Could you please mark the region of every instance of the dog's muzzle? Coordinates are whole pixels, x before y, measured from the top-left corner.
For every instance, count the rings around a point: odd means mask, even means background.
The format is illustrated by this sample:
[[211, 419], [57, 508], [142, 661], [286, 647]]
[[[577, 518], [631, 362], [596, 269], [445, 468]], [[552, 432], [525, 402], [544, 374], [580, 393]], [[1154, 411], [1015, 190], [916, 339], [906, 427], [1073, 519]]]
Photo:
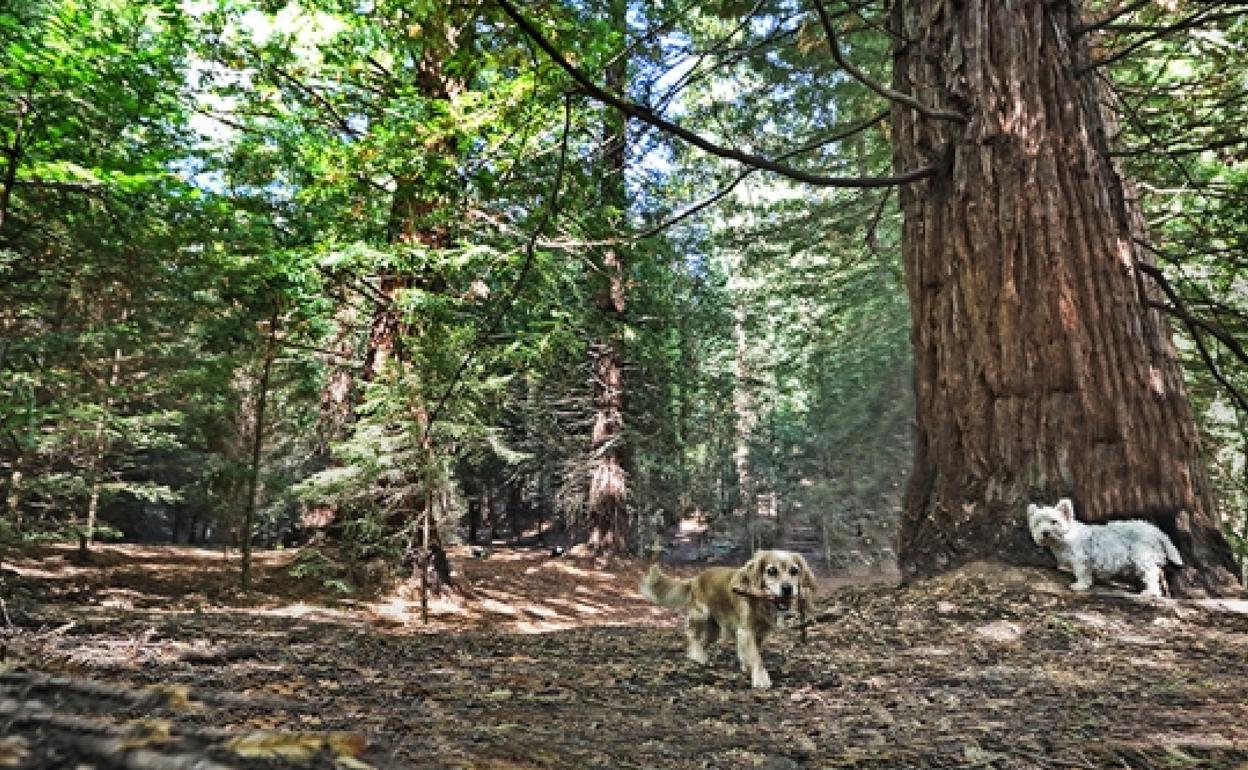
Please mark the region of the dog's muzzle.
[[794, 587], [788, 583], [780, 585], [780, 594], [776, 601], [777, 606], [782, 610], [786, 611], [789, 609], [794, 597]]

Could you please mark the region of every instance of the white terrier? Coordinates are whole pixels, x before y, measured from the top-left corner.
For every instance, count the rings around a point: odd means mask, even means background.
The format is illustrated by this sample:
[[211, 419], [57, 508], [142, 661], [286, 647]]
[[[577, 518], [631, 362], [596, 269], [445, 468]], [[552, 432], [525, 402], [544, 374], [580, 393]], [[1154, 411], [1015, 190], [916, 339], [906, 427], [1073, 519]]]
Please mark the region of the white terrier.
[[1177, 567], [1183, 567], [1181, 556], [1167, 535], [1153, 524], [1140, 520], [1115, 521], [1101, 525], [1087, 525], [1076, 520], [1072, 500], [1062, 499], [1053, 507], [1029, 505], [1027, 511], [1029, 529], [1035, 543], [1051, 550], [1057, 561], [1058, 568], [1073, 572], [1076, 579], [1071, 588], [1077, 591], [1085, 591], [1091, 588], [1094, 579], [1106, 580], [1116, 577], [1132, 576], [1142, 581], [1145, 595], [1163, 596], [1164, 567], [1169, 563]]

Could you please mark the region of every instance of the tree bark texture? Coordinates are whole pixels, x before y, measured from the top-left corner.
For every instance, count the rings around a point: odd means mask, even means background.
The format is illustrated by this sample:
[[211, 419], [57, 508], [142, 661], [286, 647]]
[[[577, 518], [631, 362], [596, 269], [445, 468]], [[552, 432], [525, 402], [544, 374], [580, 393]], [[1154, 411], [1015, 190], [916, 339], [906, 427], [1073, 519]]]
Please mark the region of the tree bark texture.
[[968, 123], [924, 118], [908, 106], [894, 104], [892, 118], [896, 169], [943, 163], [943, 173], [902, 189], [906, 282], [912, 309], [917, 423], [916, 459], [903, 514], [899, 553], [904, 577], [920, 577], [989, 555], [1020, 563], [1052, 563], [1028, 538], [1025, 505], [1071, 496], [1083, 521], [1133, 517], [1152, 519], [1172, 535], [1189, 566], [1182, 581], [1189, 592], [1229, 590], [1236, 585], [1230, 552], [1218, 528], [1192, 411], [1165, 318], [1148, 305], [1150, 286], [1134, 265], [1147, 259], [1143, 222], [1133, 192], [1107, 155], [1112, 128], [1095, 73], [1080, 71], [1089, 60], [1086, 35], [1078, 35], [1075, 3], [1038, 0], [905, 0], [894, 5], [895, 32], [894, 88], [934, 108], [965, 113]]

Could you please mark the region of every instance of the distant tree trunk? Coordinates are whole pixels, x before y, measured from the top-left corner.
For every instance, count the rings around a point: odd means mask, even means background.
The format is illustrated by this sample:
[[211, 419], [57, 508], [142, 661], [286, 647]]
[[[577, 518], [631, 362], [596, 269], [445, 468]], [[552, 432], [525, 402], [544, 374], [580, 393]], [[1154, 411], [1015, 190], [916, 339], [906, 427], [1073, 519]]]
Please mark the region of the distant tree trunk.
[[387, 275], [380, 278], [377, 287], [378, 300], [370, 326], [362, 373], [363, 379], [367, 382], [372, 382], [381, 378], [389, 362], [400, 344], [399, 335], [400, 325], [397, 303], [400, 291], [410, 286], [410, 277]]
[[474, 496], [468, 499], [468, 508], [467, 535], [466, 542], [471, 545], [476, 545], [479, 541], [479, 531], [481, 526], [482, 514], [482, 498], [479, 496]]
[[1087, 34], [1080, 34], [1072, 2], [905, 0], [894, 5], [895, 51], [894, 87], [934, 107], [962, 111], [970, 123], [926, 119], [910, 108], [894, 104], [892, 121], [896, 168], [943, 163], [943, 173], [902, 189], [906, 280], [912, 308], [917, 421], [916, 456], [901, 526], [900, 557], [904, 576], [924, 576], [986, 555], [1033, 563], [1042, 557], [1027, 535], [1024, 510], [1028, 501], [1073, 496], [1080, 517], [1092, 522], [1127, 516], [1149, 517], [1173, 533], [1190, 568], [1184, 572], [1187, 590], [1222, 591], [1235, 585], [1230, 552], [1217, 526], [1193, 417], [1165, 318], [1149, 306], [1150, 286], [1134, 265], [1148, 258], [1138, 241], [1146, 236], [1133, 191], [1108, 157], [1109, 127], [1095, 73], [1084, 69], [1089, 63]]
[[19, 534], [23, 531], [24, 526], [21, 503], [23, 494], [25, 453], [18, 447], [14, 456], [5, 494], [6, 517], [11, 521], [15, 531]]
[[342, 296], [334, 318], [336, 328], [330, 348], [332, 355], [327, 357], [328, 377], [321, 393], [318, 432], [321, 438], [321, 446], [318, 451], [328, 457], [330, 445], [346, 436], [354, 416], [355, 391], [354, 370], [346, 363], [351, 361], [358, 350], [354, 332], [358, 317], [355, 306]]
[[17, 181], [17, 175], [24, 151], [24, 143], [28, 140], [27, 131], [27, 122], [31, 112], [31, 103], [27, 97], [20, 97], [16, 100], [15, 119], [11, 134], [12, 139], [9, 145], [0, 149], [0, 153], [6, 158], [5, 168], [0, 180], [0, 244], [4, 243], [3, 236], [11, 203], [11, 196]]
[[[596, 284], [595, 303], [606, 328], [600, 341], [591, 347], [593, 422], [591, 437], [591, 473], [588, 504], [590, 531], [587, 545], [593, 554], [619, 554], [627, 550], [628, 515], [627, 500], [628, 483], [627, 454], [624, 444], [624, 388], [620, 333], [625, 311], [624, 255], [621, 249], [613, 246], [605, 249], [591, 279]], [[626, 120], [619, 112], [609, 111], [604, 132], [604, 203], [613, 216], [622, 216], [628, 206], [623, 176], [626, 158]], [[627, 83], [627, 57], [619, 56], [608, 66], [606, 74], [607, 88], [619, 93]], [[627, 3], [623, 0], [608, 0], [609, 23], [622, 34], [626, 31]]]
[[734, 318], [733, 330], [734, 350], [734, 378], [733, 405], [736, 417], [735, 446], [733, 456], [737, 478], [738, 512], [749, 533], [751, 550], [755, 549], [757, 501], [755, 485], [751, 465], [750, 444], [757, 418], [751, 385], [752, 373], [748, 358], [749, 342], [746, 325], [748, 313], [748, 303], [745, 295], [745, 281], [741, 274], [743, 259], [734, 259], [733, 274], [729, 281], [729, 290], [732, 295]]
[[[80, 547], [85, 550], [93, 542], [97, 524], [99, 505], [102, 487], [103, 470], [108, 444], [106, 437], [107, 420], [112, 409], [113, 401], [112, 391], [119, 384], [122, 353], [121, 348], [115, 348], [111, 360], [109, 374], [105, 384], [102, 410], [97, 419], [94, 431], [93, 450], [89, 479], [88, 505], [85, 532], [79, 533]], [[123, 322], [127, 316], [123, 313]]]
[[265, 420], [273, 365], [278, 351], [277, 338], [278, 334], [279, 312], [275, 303], [269, 326], [268, 338], [256, 388], [256, 401], [249, 471], [247, 482], [247, 495], [240, 535], [241, 568], [240, 583], [243, 590], [250, 590], [252, 573], [252, 540], [257, 508], [263, 449], [263, 440], [266, 427]]
[[[433, 249], [444, 248], [450, 241], [450, 234], [439, 222], [451, 219], [439, 217], [457, 192], [451, 170], [457, 149], [454, 137], [444, 137], [420, 147], [422, 166], [432, 170], [427, 178], [407, 172], [396, 173], [385, 237], [390, 246], [417, 246]], [[453, 11], [434, 4], [425, 10], [426, 18], [410, 17], [412, 29], [420, 29], [420, 43], [398, 82], [413, 86], [423, 98], [448, 102], [466, 87], [468, 74], [447, 63], [470, 44], [477, 20], [474, 12]], [[370, 384], [388, 376], [397, 376], [401, 369], [396, 367], [392, 375], [386, 370], [397, 362], [402, 364], [404, 336], [410, 333], [399, 312], [403, 293], [416, 286], [435, 291], [441, 288], [441, 281], [434, 273], [392, 269], [377, 277], [373, 293], [373, 306], [358, 379]], [[332, 439], [349, 432], [348, 426], [364, 393], [351, 372], [340, 366], [329, 380], [322, 396], [322, 424]], [[334, 352], [350, 355], [351, 347], [348, 331], [355, 320], [351, 311], [345, 310], [340, 316], [343, 331]], [[427, 426], [426, 403], [411, 404], [411, 410], [422, 429]], [[416, 500], [405, 526], [419, 527], [423, 502]]]
[[[11, 433], [6, 437], [12, 446], [12, 452], [8, 478], [0, 489], [3, 493], [6, 518], [11, 522], [15, 531], [20, 534], [23, 528], [21, 503], [26, 454], [21, 441], [16, 434]], [[0, 325], [0, 371], [3, 371], [11, 332], [7, 318]]]

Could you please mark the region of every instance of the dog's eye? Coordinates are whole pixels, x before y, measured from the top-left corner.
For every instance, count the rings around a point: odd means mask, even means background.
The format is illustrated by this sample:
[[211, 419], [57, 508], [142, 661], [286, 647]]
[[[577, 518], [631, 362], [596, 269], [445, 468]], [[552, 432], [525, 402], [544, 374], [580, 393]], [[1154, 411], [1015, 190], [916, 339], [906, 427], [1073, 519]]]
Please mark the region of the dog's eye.
[[771, 565], [766, 569], [766, 574], [773, 577], [779, 575], [779, 570], [775, 565]]
[[800, 571], [798, 567], [794, 565], [790, 567], [789, 572], [790, 576], [797, 576]]

